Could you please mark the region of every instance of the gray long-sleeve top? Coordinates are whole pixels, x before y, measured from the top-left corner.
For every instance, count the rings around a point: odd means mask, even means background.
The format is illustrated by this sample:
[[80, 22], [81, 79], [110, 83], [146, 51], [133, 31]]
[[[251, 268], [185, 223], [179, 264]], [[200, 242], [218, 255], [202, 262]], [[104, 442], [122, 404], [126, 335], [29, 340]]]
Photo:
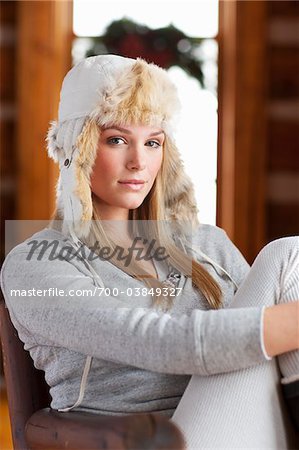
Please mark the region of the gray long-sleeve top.
[[[54, 246], [50, 246], [41, 259], [37, 250], [32, 255], [33, 241], [40, 243], [45, 240], [58, 246], [58, 251], [68, 244], [66, 236], [55, 230], [45, 228], [12, 249], [5, 259], [1, 272], [1, 285], [12, 321], [38, 369], [44, 370], [52, 398], [51, 407], [55, 409], [70, 407], [77, 401], [87, 355], [92, 358], [81, 405], [74, 409], [112, 415], [141, 412], [157, 412], [171, 417], [189, 381], [192, 374], [207, 375], [237, 370], [266, 361], [262, 339], [262, 307], [229, 309], [236, 289], [230, 278], [205, 259], [197, 258], [219, 283], [223, 293], [224, 303], [223, 310], [210, 310], [205, 299], [192, 285], [191, 279], [182, 277], [179, 286], [183, 288], [167, 314], [152, 305], [152, 296], [138, 295], [138, 289], [145, 286], [141, 281], [131, 277], [108, 261], [97, 258], [91, 262], [95, 271], [100, 274], [105, 286], [111, 289], [110, 295], [101, 294], [88, 267], [77, 258], [66, 260], [49, 257]], [[247, 262], [222, 229], [209, 225], [200, 225], [193, 235], [193, 242], [206, 254], [224, 268], [239, 286], [249, 270]], [[167, 273], [166, 264], [156, 262], [159, 278], [165, 280]], [[88, 289], [90, 295], [83, 295], [82, 290]]]

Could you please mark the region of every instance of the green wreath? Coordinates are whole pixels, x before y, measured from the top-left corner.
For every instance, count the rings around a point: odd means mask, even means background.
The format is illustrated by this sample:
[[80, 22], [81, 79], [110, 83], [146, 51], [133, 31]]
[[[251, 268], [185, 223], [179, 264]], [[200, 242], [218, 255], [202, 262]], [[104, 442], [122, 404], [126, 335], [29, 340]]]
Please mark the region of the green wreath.
[[103, 36], [91, 37], [91, 46], [84, 56], [94, 56], [99, 54], [112, 53], [134, 58], [141, 57], [147, 61], [152, 62], [166, 69], [172, 66], [179, 66], [191, 76], [197, 79], [202, 87], [204, 87], [204, 77], [202, 69], [203, 61], [195, 55], [204, 39], [200, 38], [193, 38], [189, 37], [172, 25], [162, 28], [156, 29], [152, 29], [146, 26], [138, 24], [131, 20], [124, 18], [123, 19], [114, 21], [108, 26]]

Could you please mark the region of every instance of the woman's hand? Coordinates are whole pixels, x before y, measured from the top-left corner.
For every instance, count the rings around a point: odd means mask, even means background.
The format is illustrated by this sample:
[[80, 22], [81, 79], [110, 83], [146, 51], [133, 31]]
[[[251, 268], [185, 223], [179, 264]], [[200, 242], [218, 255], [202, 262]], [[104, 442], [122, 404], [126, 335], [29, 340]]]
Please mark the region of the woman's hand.
[[299, 349], [299, 301], [291, 302], [277, 305], [265, 308], [264, 317], [264, 343], [266, 352], [270, 356], [276, 356], [281, 354], [287, 352]]

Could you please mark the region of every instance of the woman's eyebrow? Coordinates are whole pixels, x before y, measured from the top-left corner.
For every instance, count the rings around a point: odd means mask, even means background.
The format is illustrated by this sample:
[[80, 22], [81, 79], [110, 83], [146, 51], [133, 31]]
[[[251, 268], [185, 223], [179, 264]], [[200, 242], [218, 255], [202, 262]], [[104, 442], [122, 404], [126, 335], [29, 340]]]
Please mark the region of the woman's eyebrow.
[[150, 136], [155, 136], [159, 135], [164, 134], [164, 132], [162, 129], [161, 131], [155, 132], [150, 134]]
[[103, 131], [112, 130], [117, 130], [128, 134], [132, 134], [131, 131], [117, 126], [111, 126], [113, 127], [108, 127], [103, 129]]
[[[121, 127], [115, 126], [111, 127], [108, 127], [103, 129], [103, 131], [110, 130], [117, 130], [130, 135], [133, 134], [131, 131]], [[148, 134], [150, 135], [148, 136], [156, 136], [162, 134], [164, 134], [163, 130], [160, 130], [160, 131]]]

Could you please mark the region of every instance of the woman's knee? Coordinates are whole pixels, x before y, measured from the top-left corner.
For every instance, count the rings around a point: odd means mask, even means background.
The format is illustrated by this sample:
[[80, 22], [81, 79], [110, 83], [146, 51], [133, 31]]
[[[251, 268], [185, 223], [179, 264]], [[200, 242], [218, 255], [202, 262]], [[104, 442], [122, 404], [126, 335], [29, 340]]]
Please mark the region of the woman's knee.
[[294, 249], [298, 251], [299, 241], [299, 236], [289, 236], [291, 237], [286, 237], [278, 238], [274, 240], [269, 242], [261, 251], [283, 251], [283, 252], [287, 251], [294, 250]]
[[276, 259], [280, 258], [284, 260], [289, 259], [295, 259], [299, 257], [299, 236], [293, 236], [289, 237], [285, 237], [276, 239], [268, 243], [260, 252], [257, 257], [262, 257], [265, 259], [271, 259], [269, 260]]
[[256, 263], [258, 263], [260, 268], [264, 267], [266, 271], [274, 271], [279, 277], [280, 285], [283, 286], [286, 280], [292, 272], [299, 270], [299, 236], [292, 236], [277, 239], [270, 242], [261, 250], [256, 259]]

